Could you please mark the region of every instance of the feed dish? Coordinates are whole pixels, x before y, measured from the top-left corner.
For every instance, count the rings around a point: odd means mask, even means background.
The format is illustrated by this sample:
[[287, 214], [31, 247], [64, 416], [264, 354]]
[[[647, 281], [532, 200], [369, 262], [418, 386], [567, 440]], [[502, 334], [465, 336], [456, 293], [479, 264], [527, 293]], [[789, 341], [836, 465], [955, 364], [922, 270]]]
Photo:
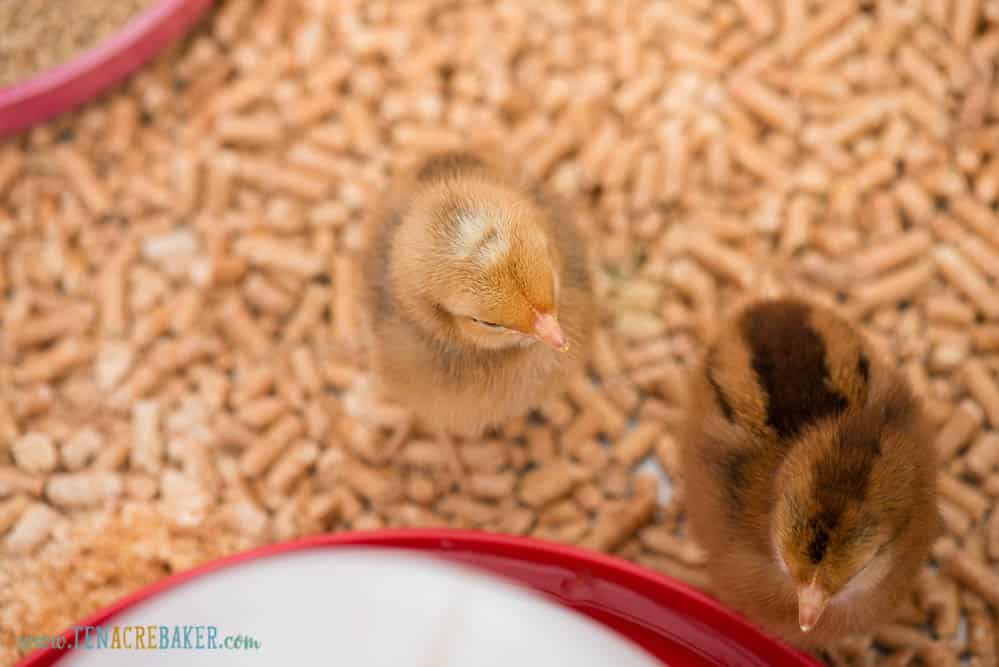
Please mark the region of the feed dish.
[[14, 133], [51, 118], [89, 100], [121, 80], [186, 32], [211, 5], [214, 0], [161, 0], [137, 17], [109, 39], [63, 64], [5, 88], [0, 88], [0, 138]]
[[[588, 665], [586, 656], [626, 666], [678, 665], [704, 667], [719, 664], [813, 666], [813, 661], [768, 638], [700, 593], [627, 562], [576, 548], [519, 537], [451, 530], [411, 530], [323, 535], [238, 554], [153, 584], [79, 625], [178, 624], [218, 624], [220, 634], [253, 635], [264, 646], [282, 646], [282, 662], [307, 661], [330, 651], [362, 650], [367, 641], [347, 641], [371, 632], [397, 636], [401, 645], [435, 637], [433, 620], [467, 627], [451, 647], [454, 652], [447, 665], [474, 664], [486, 666], [487, 656], [502, 656], [504, 663]], [[128, 663], [131, 651], [37, 652], [22, 663], [23, 667]], [[212, 653], [212, 665], [238, 657], [241, 665], [268, 655], [264, 651]], [[397, 664], [384, 646], [385, 654], [359, 653], [348, 664]], [[480, 572], [488, 572], [534, 589], [543, 596], [529, 595], [506, 584], [496, 584]], [[178, 652], [144, 652], [144, 664], [156, 665], [156, 660], [178, 659]], [[449, 600], [461, 603], [450, 608], [455, 617], [441, 619]], [[594, 621], [610, 631], [586, 633]], [[504, 639], [505, 635], [520, 635], [522, 647]], [[192, 651], [186, 658], [196, 660], [206, 652]], [[464, 564], [462, 569], [446, 567], [444, 561]], [[473, 629], [489, 627], [492, 631], [485, 637]], [[542, 604], [543, 597], [562, 605]], [[524, 656], [506, 652], [529, 650]]]

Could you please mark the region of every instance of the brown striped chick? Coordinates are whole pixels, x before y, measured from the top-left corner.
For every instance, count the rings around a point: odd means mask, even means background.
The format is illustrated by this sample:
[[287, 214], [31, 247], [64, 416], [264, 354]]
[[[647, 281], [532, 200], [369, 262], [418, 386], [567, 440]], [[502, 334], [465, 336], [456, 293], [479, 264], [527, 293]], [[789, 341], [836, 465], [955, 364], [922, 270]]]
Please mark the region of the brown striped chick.
[[390, 204], [373, 232], [363, 263], [374, 364], [380, 394], [412, 410], [416, 417], [438, 433], [470, 437], [529, 412], [555, 391], [564, 375], [584, 358], [591, 332], [594, 307], [583, 240], [572, 221], [560, 217], [542, 197], [521, 187], [490, 162], [470, 152], [437, 154], [420, 165], [396, 202]]
[[853, 632], [869, 633], [877, 624], [891, 620], [893, 611], [909, 590], [938, 530], [935, 459], [928, 428], [916, 399], [898, 370], [877, 358], [867, 340], [852, 326], [826, 308], [797, 299], [770, 299], [751, 302], [721, 329], [692, 378], [689, 422], [682, 453], [687, 503], [693, 534], [709, 554], [709, 570], [721, 599], [769, 631], [794, 645], [820, 649]]

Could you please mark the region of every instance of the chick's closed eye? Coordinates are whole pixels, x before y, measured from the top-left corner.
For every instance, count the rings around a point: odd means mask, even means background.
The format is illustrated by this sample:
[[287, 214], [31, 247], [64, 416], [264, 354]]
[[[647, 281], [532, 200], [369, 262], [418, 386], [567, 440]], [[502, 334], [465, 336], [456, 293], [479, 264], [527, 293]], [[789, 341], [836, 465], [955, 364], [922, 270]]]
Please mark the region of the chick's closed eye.
[[501, 325], [491, 322], [472, 317], [470, 318], [478, 324], [488, 327], [493, 328], [503, 328]]

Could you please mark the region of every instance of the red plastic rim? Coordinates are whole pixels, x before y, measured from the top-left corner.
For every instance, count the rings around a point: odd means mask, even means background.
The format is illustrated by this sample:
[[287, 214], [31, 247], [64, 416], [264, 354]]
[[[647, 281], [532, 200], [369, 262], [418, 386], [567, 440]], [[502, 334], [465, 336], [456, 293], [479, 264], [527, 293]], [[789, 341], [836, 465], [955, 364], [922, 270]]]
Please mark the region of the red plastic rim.
[[51, 118], [89, 100], [121, 80], [186, 32], [211, 5], [214, 0], [161, 0], [140, 14], [104, 42], [63, 64], [0, 90], [0, 138]]
[[[719, 665], [818, 667], [811, 659], [770, 638], [704, 594], [626, 561], [578, 548], [521, 537], [471, 531], [410, 529], [326, 534], [263, 547], [209, 562], [193, 569], [153, 583], [83, 621], [81, 625], [102, 625], [147, 599], [218, 570], [264, 558], [303, 550], [351, 547], [373, 547], [417, 551], [489, 572], [530, 588], [613, 629], [668, 665], [692, 667]], [[66, 651], [53, 648], [34, 652], [19, 663], [21, 667], [43, 667], [56, 664]], [[570, 585], [581, 578], [595, 583], [580, 589]], [[66, 631], [67, 645], [71, 645], [72, 631]]]

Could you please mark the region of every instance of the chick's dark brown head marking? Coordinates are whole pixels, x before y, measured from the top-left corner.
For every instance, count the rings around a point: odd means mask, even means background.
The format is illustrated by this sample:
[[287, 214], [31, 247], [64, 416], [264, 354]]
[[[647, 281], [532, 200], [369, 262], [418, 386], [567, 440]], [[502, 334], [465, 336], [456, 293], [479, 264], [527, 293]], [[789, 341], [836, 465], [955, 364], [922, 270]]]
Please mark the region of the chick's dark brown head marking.
[[917, 455], [923, 434], [915, 433], [918, 406], [903, 384], [891, 385], [889, 394], [873, 395], [874, 400], [845, 410], [842, 414], [809, 425], [789, 452], [777, 476], [778, 499], [774, 516], [773, 537], [778, 563], [793, 581], [798, 597], [799, 624], [803, 632], [809, 632], [819, 621], [827, 605], [843, 602], [874, 589], [889, 571], [895, 550], [902, 547], [896, 541], [912, 521], [915, 509], [926, 505], [927, 474]]

